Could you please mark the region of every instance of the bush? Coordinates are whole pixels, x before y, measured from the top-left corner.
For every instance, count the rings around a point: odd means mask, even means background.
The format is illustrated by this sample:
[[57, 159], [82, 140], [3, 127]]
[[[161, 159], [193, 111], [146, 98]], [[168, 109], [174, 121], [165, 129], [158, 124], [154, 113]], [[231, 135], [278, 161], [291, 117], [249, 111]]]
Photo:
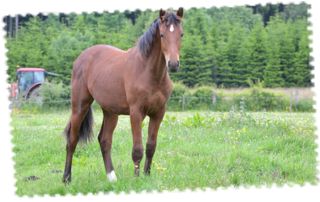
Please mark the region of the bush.
[[186, 100], [186, 105], [188, 109], [193, 109], [208, 110], [213, 108], [213, 95], [214, 95], [212, 87], [206, 86], [202, 86], [194, 89], [194, 92], [193, 92], [191, 97], [188, 97], [187, 102]]
[[40, 88], [40, 94], [42, 98], [44, 107], [56, 107], [69, 106], [70, 102], [70, 86], [67, 86], [65, 85], [61, 82], [58, 83], [54, 82], [44, 82]]
[[304, 99], [299, 101], [295, 104], [290, 104], [290, 99], [286, 94], [267, 90], [259, 86], [255, 86], [239, 93], [226, 93], [222, 90], [215, 90], [209, 86], [203, 86], [192, 89], [190, 89], [180, 83], [175, 83], [173, 91], [168, 104], [168, 110], [174, 111], [187, 110], [203, 110], [226, 111], [234, 110], [257, 111], [290, 111], [309, 112], [313, 112], [313, 101], [309, 99]]
[[183, 97], [191, 93], [189, 91], [188, 89], [184, 84], [180, 83], [173, 83], [173, 90], [168, 103], [168, 109], [173, 111], [180, 110], [183, 108]]
[[186, 94], [188, 94], [188, 89], [184, 84], [180, 83], [173, 83], [173, 90], [171, 96], [172, 97], [181, 97]]
[[65, 85], [64, 86], [62, 82], [57, 83], [55, 82], [47, 82], [47, 81], [40, 86], [32, 91], [29, 98], [27, 99], [24, 97], [20, 95], [17, 99], [13, 101], [10, 107], [18, 109], [23, 111], [27, 111], [33, 113], [40, 112], [44, 110], [47, 110], [51, 108], [55, 109], [57, 107], [61, 108], [62, 107], [69, 107], [70, 105], [70, 87]]
[[227, 96], [221, 92], [216, 94], [215, 95], [215, 101], [213, 105], [213, 110], [216, 111], [230, 111], [230, 110], [235, 104], [234, 100], [234, 96]]
[[243, 93], [239, 95], [235, 96], [234, 100], [236, 108], [240, 108], [241, 103], [242, 101], [245, 109], [245, 110], [250, 111], [289, 111], [290, 109], [290, 101], [288, 97], [286, 95], [282, 94], [278, 94], [270, 92], [268, 92], [260, 88], [254, 88], [247, 92]]
[[313, 99], [301, 99], [303, 100], [299, 100], [297, 104], [293, 107], [294, 111], [303, 112], [315, 112], [315, 111], [314, 107], [313, 107], [315, 103]]

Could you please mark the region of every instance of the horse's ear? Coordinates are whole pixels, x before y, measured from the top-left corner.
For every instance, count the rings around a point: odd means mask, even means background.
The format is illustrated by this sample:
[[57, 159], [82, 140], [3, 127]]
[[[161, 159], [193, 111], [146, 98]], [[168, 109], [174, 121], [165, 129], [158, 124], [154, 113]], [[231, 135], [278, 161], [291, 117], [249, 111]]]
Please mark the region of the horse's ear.
[[160, 20], [163, 21], [164, 19], [164, 17], [166, 13], [166, 11], [165, 11], [161, 9], [160, 8], [159, 14]]
[[181, 19], [183, 16], [183, 9], [184, 8], [180, 7], [177, 12], [176, 15], [180, 17]]

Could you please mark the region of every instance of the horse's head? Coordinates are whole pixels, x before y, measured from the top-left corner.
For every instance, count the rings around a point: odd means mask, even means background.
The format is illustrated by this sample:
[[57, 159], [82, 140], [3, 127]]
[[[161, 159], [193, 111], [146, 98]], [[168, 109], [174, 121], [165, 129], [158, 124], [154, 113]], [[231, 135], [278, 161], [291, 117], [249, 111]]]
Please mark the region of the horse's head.
[[168, 12], [165, 11], [161, 9], [159, 13], [160, 22], [159, 26], [159, 30], [161, 41], [161, 49], [165, 57], [167, 67], [168, 67], [170, 71], [176, 72], [178, 69], [180, 63], [179, 60], [179, 53], [180, 49], [181, 39], [183, 36], [183, 29], [181, 23], [181, 22], [183, 15], [183, 8], [179, 8], [177, 12], [176, 13]]

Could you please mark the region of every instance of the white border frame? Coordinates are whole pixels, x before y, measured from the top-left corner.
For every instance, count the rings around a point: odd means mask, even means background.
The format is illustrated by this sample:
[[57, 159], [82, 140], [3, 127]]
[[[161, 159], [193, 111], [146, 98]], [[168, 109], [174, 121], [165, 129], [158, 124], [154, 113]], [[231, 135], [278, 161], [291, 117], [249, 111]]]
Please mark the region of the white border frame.
[[[117, 10], [121, 11], [138, 9], [143, 10], [148, 9], [157, 10], [161, 8], [177, 8], [182, 6], [186, 9], [193, 7], [198, 7], [250, 5], [272, 3], [301, 3], [302, 1], [292, 0], [284, 0], [280, 1], [270, 0], [260, 0], [256, 1], [252, 0], [215, 0], [210, 1], [206, 0], [163, 0], [157, 1], [137, 0], [126, 1], [120, 0], [114, 1], [100, 0], [20, 0], [7, 0], [1, 2], [0, 15], [1, 19], [0, 26], [0, 68], [0, 109], [1, 115], [0, 119], [1, 127], [0, 156], [0, 191], [2, 200], [11, 201], [11, 200], [28, 201], [40, 201], [45, 200], [50, 201], [57, 200], [66, 201], [75, 200], [79, 201], [90, 200], [98, 201], [115, 200], [123, 201], [134, 200], [145, 201], [184, 200], [199, 201], [204, 199], [208, 199], [228, 201], [236, 201], [240, 200], [249, 201], [315, 201], [320, 192], [320, 186], [307, 184], [302, 186], [297, 185], [291, 186], [286, 185], [281, 187], [274, 185], [270, 187], [263, 186], [259, 187], [251, 186], [247, 188], [244, 187], [213, 190], [209, 189], [192, 191], [188, 190], [183, 191], [142, 193], [118, 194], [112, 193], [107, 194], [101, 193], [97, 195], [89, 194], [85, 196], [81, 195], [73, 196], [53, 196], [18, 197], [15, 193], [14, 163], [12, 159], [13, 155], [10, 131], [12, 129], [10, 125], [10, 116], [8, 96], [9, 94], [7, 90], [8, 85], [6, 82], [7, 77], [6, 73], [7, 69], [5, 53], [4, 26], [3, 17], [7, 15], [21, 14], [22, 15], [31, 14], [35, 15], [41, 12], [45, 14], [50, 13], [65, 13], [100, 12], [107, 10], [111, 12]], [[309, 29], [312, 30], [311, 39], [312, 41], [311, 46], [313, 50], [311, 55], [315, 58], [312, 64], [315, 67], [313, 73], [314, 77], [313, 82], [315, 86], [312, 91], [315, 93], [316, 105], [316, 125], [318, 129], [320, 125], [320, 118], [319, 114], [320, 100], [319, 94], [320, 79], [319, 64], [320, 48], [319, 39], [320, 33], [319, 14], [320, 8], [316, 1], [306, 0], [304, 2], [312, 5], [309, 11], [311, 15], [309, 20], [312, 24]], [[319, 178], [319, 156], [318, 154], [317, 162], [318, 180]], [[319, 154], [319, 138], [317, 138], [317, 153]], [[319, 134], [319, 129], [315, 133]]]

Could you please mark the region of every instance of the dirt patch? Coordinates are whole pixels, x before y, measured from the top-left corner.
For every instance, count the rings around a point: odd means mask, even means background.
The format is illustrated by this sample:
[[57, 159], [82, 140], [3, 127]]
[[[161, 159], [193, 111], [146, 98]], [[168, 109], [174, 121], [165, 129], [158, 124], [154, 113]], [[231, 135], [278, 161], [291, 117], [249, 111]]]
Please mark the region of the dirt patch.
[[35, 181], [41, 179], [39, 177], [35, 176], [27, 176], [29, 177], [25, 177], [24, 180], [27, 181]]

